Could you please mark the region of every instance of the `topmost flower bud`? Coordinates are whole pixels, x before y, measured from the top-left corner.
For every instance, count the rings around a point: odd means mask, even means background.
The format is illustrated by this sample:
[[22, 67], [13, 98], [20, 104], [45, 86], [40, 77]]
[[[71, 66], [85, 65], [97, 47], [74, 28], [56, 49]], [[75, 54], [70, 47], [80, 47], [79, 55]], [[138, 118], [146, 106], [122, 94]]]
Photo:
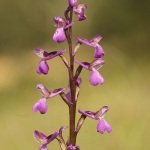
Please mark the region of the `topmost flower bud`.
[[77, 3], [77, 0], [68, 0], [68, 3], [70, 7], [74, 7]]

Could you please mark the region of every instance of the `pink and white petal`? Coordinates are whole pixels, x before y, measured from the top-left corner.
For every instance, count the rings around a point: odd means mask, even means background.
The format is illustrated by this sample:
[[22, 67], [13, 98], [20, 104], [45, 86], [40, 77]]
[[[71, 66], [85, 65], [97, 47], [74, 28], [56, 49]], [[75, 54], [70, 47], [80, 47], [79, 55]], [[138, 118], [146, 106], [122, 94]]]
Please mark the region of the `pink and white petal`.
[[108, 106], [103, 106], [102, 108], [95, 113], [95, 118], [97, 118], [97, 120], [98, 120], [105, 117], [105, 116], [109, 109]]
[[106, 130], [109, 134], [112, 130], [112, 129], [110, 125], [105, 121], [107, 120], [101, 119], [100, 120], [97, 126], [97, 132], [100, 132], [102, 135]]
[[36, 103], [35, 104], [32, 108], [33, 111], [35, 112], [40, 111], [41, 114], [45, 114], [48, 108], [46, 101], [46, 99], [44, 98], [42, 98]]
[[66, 37], [65, 32], [64, 34], [64, 29], [62, 26], [61, 28], [57, 28], [53, 36], [53, 40], [56, 42], [60, 43], [65, 41]]
[[50, 94], [50, 93], [46, 87], [42, 84], [39, 84], [35, 87], [42, 93], [43, 97], [48, 98]]
[[102, 38], [102, 36], [98, 34], [97, 35], [92, 38], [94, 39], [92, 39], [88, 42], [93, 43], [93, 46], [97, 44]]
[[103, 134], [105, 130], [105, 126], [104, 119], [101, 119], [98, 123], [97, 128], [97, 132], [101, 133], [102, 134]]
[[103, 84], [104, 82], [104, 80], [100, 73], [95, 69], [94, 70], [93, 68], [92, 73], [89, 78], [89, 82], [94, 86], [98, 85], [99, 84]]
[[46, 144], [48, 140], [46, 135], [36, 130], [35, 130], [33, 134], [34, 137], [36, 141], [40, 143], [41, 144]]
[[38, 48], [34, 50], [34, 53], [38, 55], [39, 57], [44, 58], [48, 56], [48, 52], [47, 52], [42, 49]]
[[105, 61], [101, 58], [97, 58], [99, 59], [96, 59], [90, 63], [90, 67], [92, 71], [93, 69], [93, 68], [97, 70], [101, 68], [105, 63]]
[[104, 121], [105, 123], [105, 128], [108, 133], [112, 132], [112, 128], [105, 119]]

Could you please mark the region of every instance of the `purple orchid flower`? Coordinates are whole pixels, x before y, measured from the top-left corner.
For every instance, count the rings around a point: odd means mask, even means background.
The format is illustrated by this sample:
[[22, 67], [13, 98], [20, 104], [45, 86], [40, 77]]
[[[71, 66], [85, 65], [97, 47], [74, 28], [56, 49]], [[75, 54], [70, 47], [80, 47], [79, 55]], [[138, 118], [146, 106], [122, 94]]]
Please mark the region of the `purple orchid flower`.
[[77, 3], [77, 0], [68, 0], [68, 3], [70, 7], [74, 7]]
[[53, 22], [54, 20], [55, 25], [57, 28], [53, 36], [53, 40], [56, 42], [60, 43], [65, 41], [66, 37], [64, 30], [68, 28], [74, 24], [74, 22], [72, 22], [68, 24], [67, 23], [65, 19], [59, 16], [58, 17], [54, 17]]
[[87, 45], [95, 48], [94, 57], [96, 58], [100, 58], [104, 56], [104, 53], [103, 48], [97, 43], [102, 39], [101, 35], [96, 35], [93, 39], [89, 40], [78, 38], [75, 39], [79, 42], [79, 43]]
[[108, 133], [112, 132], [112, 128], [107, 122], [104, 118], [105, 115], [109, 109], [108, 110], [108, 106], [103, 106], [100, 110], [96, 112], [88, 111], [83, 111], [79, 109], [78, 112], [85, 116], [89, 117], [95, 120], [99, 120], [97, 127], [97, 132], [101, 133], [102, 135], [106, 130]]
[[44, 85], [40, 84], [38, 84], [37, 87], [38, 90], [42, 93], [43, 97], [37, 102], [36, 102], [32, 108], [33, 111], [35, 112], [39, 111], [41, 114], [45, 114], [48, 108], [48, 106], [46, 102], [46, 100], [55, 96], [66, 90], [66, 88], [62, 88], [56, 89], [53, 91], [51, 91], [47, 90], [47, 89]]
[[90, 63], [84, 62], [80, 62], [77, 60], [74, 61], [79, 64], [79, 65], [92, 72], [92, 73], [89, 78], [90, 83], [94, 86], [98, 85], [99, 84], [103, 84], [104, 82], [104, 80], [100, 73], [99, 74], [98, 69], [100, 69], [104, 64], [105, 63], [104, 60], [103, 61], [100, 57], [99, 59], [97, 59]]
[[84, 12], [87, 7], [85, 4], [78, 4], [80, 5], [76, 5], [73, 7], [73, 11], [74, 11], [77, 16], [78, 14], [78, 21], [82, 21], [86, 19], [86, 16]]
[[44, 134], [36, 130], [34, 131], [33, 135], [35, 139], [35, 140], [41, 144], [39, 148], [39, 150], [48, 150], [47, 146], [48, 144], [59, 136], [62, 138], [62, 131], [68, 127], [66, 126], [62, 126], [59, 130], [48, 136], [47, 136]]
[[65, 50], [55, 51], [49, 53], [45, 51], [42, 49], [35, 49], [34, 52], [36, 54], [41, 58], [41, 60], [38, 66], [37, 71], [38, 74], [45, 74], [46, 75], [47, 74], [49, 70], [49, 65], [48, 67], [47, 61], [57, 56], [64, 54]]
[[79, 146], [75, 146], [69, 145], [66, 150], [80, 150], [80, 147]]

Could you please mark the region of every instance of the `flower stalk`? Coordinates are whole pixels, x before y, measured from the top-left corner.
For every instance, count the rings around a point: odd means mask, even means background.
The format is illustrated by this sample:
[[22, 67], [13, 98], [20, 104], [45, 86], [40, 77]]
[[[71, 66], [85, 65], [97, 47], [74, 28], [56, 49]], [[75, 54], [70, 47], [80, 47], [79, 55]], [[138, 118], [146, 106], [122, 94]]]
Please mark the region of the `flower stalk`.
[[[69, 76], [70, 87], [71, 95], [71, 99], [72, 103], [73, 104], [69, 105], [69, 124], [70, 128], [69, 135], [69, 144], [76, 145], [76, 138], [75, 125], [76, 109], [75, 92], [76, 94], [76, 80], [74, 78], [74, 58], [72, 44], [72, 27], [71, 25], [68, 29], [68, 32], [66, 32], [67, 42], [68, 40], [69, 53], [70, 59]], [[68, 22], [71, 23], [72, 21], [73, 14], [73, 10], [74, 9], [70, 8], [70, 16]]]

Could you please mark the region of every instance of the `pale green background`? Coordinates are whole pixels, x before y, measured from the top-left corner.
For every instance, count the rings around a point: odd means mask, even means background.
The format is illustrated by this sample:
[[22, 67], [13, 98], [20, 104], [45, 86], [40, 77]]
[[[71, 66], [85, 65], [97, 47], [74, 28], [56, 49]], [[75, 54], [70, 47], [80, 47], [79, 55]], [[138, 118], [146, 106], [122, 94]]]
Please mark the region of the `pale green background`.
[[[149, 77], [150, 71], [149, 56], [150, 45], [149, 47], [150, 33], [150, 20], [149, 16], [150, 12], [150, 1], [124, 0], [86, 0], [80, 1], [87, 4], [88, 8], [86, 11], [87, 20], [83, 22], [76, 22], [77, 17], [74, 16], [75, 25], [73, 25], [74, 37], [78, 36], [90, 39], [99, 33], [104, 37], [100, 43], [105, 52], [105, 58], [106, 63], [100, 71], [105, 80], [105, 84], [94, 87], [89, 84], [88, 80], [90, 73], [84, 69], [81, 75], [83, 81], [78, 104], [78, 108], [95, 111], [107, 104], [110, 109], [105, 119], [111, 124], [113, 131], [111, 134], [106, 133], [102, 135], [96, 132], [97, 121], [87, 118], [78, 136], [77, 143], [83, 150], [150, 150], [150, 145], [149, 141], [150, 137], [149, 123], [150, 125], [150, 93], [149, 95], [150, 81]], [[58, 129], [62, 125], [68, 125], [68, 112], [67, 107], [60, 98], [59, 96], [52, 99], [48, 100], [49, 108], [45, 116], [38, 113], [34, 113], [31, 109], [33, 105], [41, 96], [36, 88], [36, 84], [41, 83], [45, 85], [48, 89], [52, 89], [68, 86], [68, 77], [66, 68], [59, 58], [49, 61], [50, 71], [47, 76], [42, 75], [38, 75], [34, 72], [40, 59], [32, 52], [36, 48], [42, 48], [48, 51], [59, 50], [65, 48], [68, 50], [66, 42], [59, 44], [52, 42], [52, 36], [55, 30], [52, 20], [54, 16], [62, 15], [67, 6], [67, 0], [1, 0], [0, 3], [0, 120], [0, 149], [7, 150], [37, 150], [39, 145], [33, 138], [32, 133], [36, 129], [48, 135]], [[76, 59], [89, 62], [93, 60], [93, 49], [83, 45], [77, 54]], [[57, 141], [53, 141], [49, 146], [49, 149], [58, 150], [59, 148]], [[68, 129], [63, 132], [66, 140], [68, 135]]]

